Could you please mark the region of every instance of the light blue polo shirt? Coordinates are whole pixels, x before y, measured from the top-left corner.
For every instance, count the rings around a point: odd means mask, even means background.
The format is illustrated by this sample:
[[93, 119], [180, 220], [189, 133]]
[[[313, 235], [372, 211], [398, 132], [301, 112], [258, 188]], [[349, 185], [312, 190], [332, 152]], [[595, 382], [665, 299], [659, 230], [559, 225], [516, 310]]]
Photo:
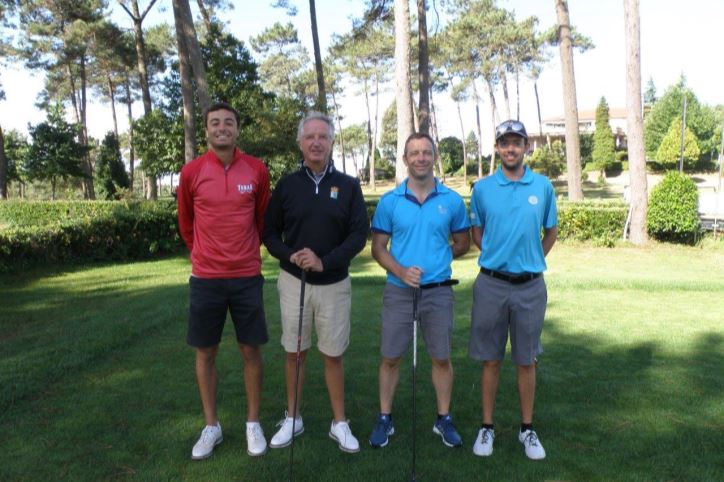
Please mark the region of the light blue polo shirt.
[[541, 241], [541, 228], [549, 229], [557, 226], [557, 212], [554, 188], [548, 178], [542, 175], [535, 173], [525, 166], [522, 178], [517, 181], [512, 181], [505, 177], [500, 167], [494, 174], [475, 183], [470, 204], [472, 225], [483, 228], [481, 251], [478, 261], [479, 266], [492, 270], [514, 274], [543, 272], [546, 267]]
[[[407, 178], [395, 189], [384, 194], [379, 201], [372, 222], [372, 231], [390, 235], [390, 254], [401, 265], [407, 267], [415, 265], [423, 269], [421, 284], [440, 282], [451, 278], [451, 264], [453, 257], [449, 239], [451, 233], [463, 232], [470, 229], [470, 224], [462, 197], [442, 184], [435, 178], [435, 188], [421, 205], [413, 194], [407, 192]], [[388, 271], [387, 279], [389, 283], [401, 287], [408, 286], [402, 281]]]

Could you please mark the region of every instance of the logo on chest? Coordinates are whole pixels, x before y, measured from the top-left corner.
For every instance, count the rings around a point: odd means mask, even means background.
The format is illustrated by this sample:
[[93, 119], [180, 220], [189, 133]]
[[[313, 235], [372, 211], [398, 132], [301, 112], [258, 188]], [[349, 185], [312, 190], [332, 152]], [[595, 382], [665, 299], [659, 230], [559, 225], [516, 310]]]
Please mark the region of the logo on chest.
[[238, 184], [237, 187], [238, 192], [242, 194], [248, 193], [252, 193], [253, 191], [253, 184]]
[[335, 200], [338, 199], [339, 189], [337, 186], [332, 186], [330, 189], [330, 198]]
[[529, 204], [534, 206], [538, 204], [539, 200], [538, 200], [537, 196], [533, 195], [528, 196], [528, 200]]

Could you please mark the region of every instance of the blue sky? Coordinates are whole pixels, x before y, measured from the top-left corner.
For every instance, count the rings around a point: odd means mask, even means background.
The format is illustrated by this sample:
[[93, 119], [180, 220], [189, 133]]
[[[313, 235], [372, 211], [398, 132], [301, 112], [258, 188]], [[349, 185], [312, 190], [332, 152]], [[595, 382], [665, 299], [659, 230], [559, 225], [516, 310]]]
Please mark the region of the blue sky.
[[[710, 104], [724, 104], [724, 91], [721, 79], [721, 21], [724, 17], [724, 0], [641, 0], [642, 52], [642, 76], [644, 85], [652, 77], [660, 94], [684, 73], [689, 85], [703, 102]], [[580, 31], [593, 39], [596, 48], [574, 57], [579, 109], [586, 110], [594, 109], [601, 96], [605, 96], [611, 107], [625, 107], [625, 77], [623, 0], [569, 0], [570, 20]], [[0, 124], [4, 128], [25, 131], [27, 124], [41, 122], [46, 115], [34, 108], [34, 101], [43, 84], [39, 74], [31, 75], [19, 63], [2, 68], [2, 79], [8, 99], [0, 103]], [[308, 1], [292, 0], [300, 10], [296, 17], [289, 18], [283, 10], [270, 8], [271, 0], [248, 0], [237, 4], [235, 10], [221, 14], [235, 35], [245, 41], [276, 21], [291, 21], [298, 27], [301, 42], [311, 51], [311, 33], [309, 28]], [[350, 16], [359, 16], [365, 4], [360, 0], [316, 0], [321, 44], [325, 50], [334, 32], [346, 32], [351, 26]], [[539, 80], [542, 113], [544, 118], [562, 114], [562, 92], [558, 51], [554, 50], [550, 61]], [[540, 29], [554, 24], [556, 20], [553, 0], [499, 0], [499, 5], [515, 11], [518, 19], [533, 15], [538, 16]], [[442, 93], [436, 97], [441, 135], [459, 135], [455, 107]], [[93, 136], [100, 137], [111, 125], [108, 105], [94, 103], [89, 109], [89, 128]], [[537, 125], [532, 85], [526, 81], [521, 84], [521, 119], [532, 126]], [[346, 122], [361, 122], [365, 118], [361, 100], [354, 95], [355, 89], [348, 89], [344, 99], [343, 114]], [[473, 105], [466, 105], [463, 113], [467, 132], [474, 126]], [[172, 21], [170, 8], [152, 15], [148, 22]], [[115, 12], [114, 17], [121, 26], [130, 27], [129, 21], [114, 2], [110, 2]], [[381, 111], [392, 102], [392, 90], [391, 86], [380, 97]], [[481, 107], [483, 123], [489, 123], [488, 107], [486, 103]], [[433, 15], [429, 13], [428, 24], [430, 29], [435, 28]], [[502, 94], [495, 93], [503, 116]], [[125, 130], [125, 122], [120, 123], [121, 130]], [[134, 112], [141, 112], [140, 105]]]

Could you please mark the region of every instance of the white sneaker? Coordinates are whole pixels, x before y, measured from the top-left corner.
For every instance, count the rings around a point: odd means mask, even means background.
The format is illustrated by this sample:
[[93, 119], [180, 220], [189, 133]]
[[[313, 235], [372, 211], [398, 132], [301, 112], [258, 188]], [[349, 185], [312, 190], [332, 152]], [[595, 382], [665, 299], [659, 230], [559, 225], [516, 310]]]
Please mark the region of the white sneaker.
[[218, 421], [215, 426], [207, 425], [203, 430], [199, 439], [194, 446], [192, 450], [192, 460], [200, 460], [205, 459], [211, 456], [216, 445], [220, 444], [223, 440], [222, 430]]
[[338, 422], [332, 421], [329, 434], [330, 438], [338, 442], [339, 447], [343, 452], [354, 453], [359, 452], [360, 449], [358, 440], [354, 436], [351, 431], [348, 421], [344, 421]]
[[250, 456], [260, 456], [265, 454], [267, 450], [267, 444], [261, 425], [257, 422], [247, 422], [246, 427], [247, 451]]
[[292, 440], [292, 426], [294, 423], [294, 437], [301, 435], [304, 431], [303, 421], [301, 416], [296, 419], [296, 422], [291, 416], [290, 418], [285, 410], [285, 418], [276, 425], [281, 427], [272, 438], [269, 446], [272, 448], [281, 448], [290, 445]]
[[494, 430], [486, 428], [481, 428], [478, 433], [477, 437], [473, 446], [473, 451], [475, 455], [480, 456], [488, 456], [492, 455], [493, 451], [493, 442], [495, 437]]
[[533, 460], [540, 460], [546, 457], [545, 451], [540, 442], [535, 431], [531, 430], [527, 430], [524, 432], [519, 432], [519, 440], [524, 446], [526, 456]]

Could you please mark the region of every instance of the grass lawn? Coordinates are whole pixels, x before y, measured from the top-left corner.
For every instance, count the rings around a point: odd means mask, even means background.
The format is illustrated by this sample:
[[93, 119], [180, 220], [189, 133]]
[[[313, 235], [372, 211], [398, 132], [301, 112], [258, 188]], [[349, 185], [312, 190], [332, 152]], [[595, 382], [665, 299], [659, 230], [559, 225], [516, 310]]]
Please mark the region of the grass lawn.
[[[623, 247], [611, 249], [559, 243], [549, 257], [548, 285], [549, 302], [540, 363], [535, 423], [548, 455], [544, 462], [527, 461], [515, 436], [519, 419], [513, 367], [505, 360], [497, 406], [495, 454], [487, 459], [475, 457], [470, 450], [480, 421], [479, 365], [466, 358], [472, 283], [476, 274], [474, 253], [454, 263], [454, 274], [458, 279], [453, 355], [456, 372], [452, 410], [465, 444], [462, 449], [447, 449], [431, 431], [435, 411], [428, 357], [422, 348], [418, 364], [417, 480], [438, 481], [506, 480], [721, 480], [724, 425], [724, 250], [718, 245], [707, 249], [656, 245], [645, 249]], [[20, 275], [0, 277], [1, 306], [0, 311], [0, 480], [211, 480], [278, 481], [287, 480], [289, 449], [271, 450], [264, 457], [252, 458], [246, 455], [242, 363], [235, 347], [232, 328], [227, 326], [220, 353], [219, 410], [225, 438], [211, 459], [193, 463], [188, 455], [204, 423], [193, 374], [194, 353], [185, 343], [188, 263], [184, 256], [148, 262], [38, 270]], [[302, 410], [306, 430], [294, 446], [296, 480], [338, 481], [409, 480], [411, 428], [410, 355], [403, 367], [395, 405], [396, 432], [387, 448], [373, 451], [366, 442], [377, 412], [377, 373], [381, 293], [384, 277], [366, 249], [353, 265], [353, 332], [346, 358], [348, 416], [363, 448], [359, 454], [343, 454], [327, 436], [331, 416], [318, 353], [310, 353]], [[266, 306], [271, 342], [266, 346], [262, 425], [269, 439], [284, 409], [282, 363], [275, 263], [267, 258], [264, 265]]]

